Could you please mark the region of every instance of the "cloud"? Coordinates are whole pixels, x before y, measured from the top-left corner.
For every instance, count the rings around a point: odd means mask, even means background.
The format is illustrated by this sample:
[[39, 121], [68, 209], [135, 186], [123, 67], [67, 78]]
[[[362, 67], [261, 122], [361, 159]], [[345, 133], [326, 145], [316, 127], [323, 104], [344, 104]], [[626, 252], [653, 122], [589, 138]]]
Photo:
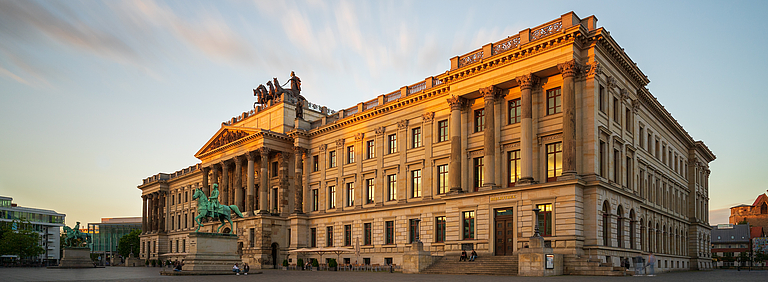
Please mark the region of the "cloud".
[[19, 76], [6, 69], [2, 67], [0, 67], [0, 76], [3, 76], [8, 77], [20, 83], [21, 83], [32, 86], [31, 85], [33, 84], [31, 84], [27, 81]]

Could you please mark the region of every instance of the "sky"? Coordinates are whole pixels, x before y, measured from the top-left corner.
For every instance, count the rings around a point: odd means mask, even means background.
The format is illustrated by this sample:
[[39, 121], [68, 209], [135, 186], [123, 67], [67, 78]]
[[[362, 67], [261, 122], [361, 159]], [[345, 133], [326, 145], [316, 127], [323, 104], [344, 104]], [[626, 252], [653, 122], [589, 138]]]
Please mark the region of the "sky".
[[761, 142], [768, 139], [765, 110], [768, 57], [763, 50], [768, 44], [768, 21], [764, 16], [768, 1], [232, 1], [0, 1], [0, 195], [9, 196], [20, 206], [51, 209], [66, 214], [66, 224], [93, 222], [110, 217], [141, 216], [141, 192], [137, 187], [143, 179], [160, 172], [170, 173], [200, 162], [193, 156], [220, 127], [221, 122], [253, 108], [252, 89], [275, 77], [283, 84], [293, 70], [302, 80], [302, 94], [311, 102], [340, 110], [449, 70], [449, 59], [574, 11], [581, 19], [593, 14], [651, 81], [647, 87], [695, 140], [703, 140], [718, 158], [710, 164], [710, 224], [727, 223], [728, 207], [751, 202], [768, 188], [761, 174], [768, 172], [768, 147]]

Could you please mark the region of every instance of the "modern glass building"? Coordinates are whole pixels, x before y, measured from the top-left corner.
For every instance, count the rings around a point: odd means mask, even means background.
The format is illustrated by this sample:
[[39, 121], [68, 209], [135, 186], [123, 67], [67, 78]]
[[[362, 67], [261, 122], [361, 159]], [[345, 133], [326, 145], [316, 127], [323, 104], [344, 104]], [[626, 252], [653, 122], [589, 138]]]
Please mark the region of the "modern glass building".
[[[28, 221], [30, 225], [23, 228], [30, 228], [40, 234], [40, 245], [44, 248], [45, 252], [37, 258], [19, 258], [33, 260], [52, 265], [58, 264], [60, 257], [60, 238], [61, 228], [64, 224], [65, 214], [61, 214], [51, 210], [22, 207], [14, 203], [11, 197], [0, 196], [0, 221], [9, 222], [16, 220], [20, 220], [24, 222]], [[8, 258], [18, 259], [14, 256], [4, 256]]]
[[[105, 265], [107, 260], [113, 265], [120, 260], [118, 253], [118, 246], [120, 238], [134, 230], [141, 230], [141, 217], [127, 217], [125, 218], [102, 218], [101, 223], [88, 223], [88, 233], [92, 235], [91, 253], [101, 254], [101, 263]], [[139, 246], [136, 246], [134, 251], [137, 255], [139, 251]]]

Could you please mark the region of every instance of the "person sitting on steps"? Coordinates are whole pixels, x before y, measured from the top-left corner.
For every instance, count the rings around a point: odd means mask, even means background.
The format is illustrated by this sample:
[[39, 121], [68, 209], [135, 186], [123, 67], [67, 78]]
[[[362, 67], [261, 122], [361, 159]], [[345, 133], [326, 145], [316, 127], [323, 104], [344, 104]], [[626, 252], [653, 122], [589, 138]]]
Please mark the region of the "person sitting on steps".
[[462, 250], [461, 256], [460, 257], [460, 261], [467, 261], [467, 254], [465, 250]]
[[477, 254], [475, 250], [472, 250], [469, 260], [469, 261], [473, 261], [477, 258]]

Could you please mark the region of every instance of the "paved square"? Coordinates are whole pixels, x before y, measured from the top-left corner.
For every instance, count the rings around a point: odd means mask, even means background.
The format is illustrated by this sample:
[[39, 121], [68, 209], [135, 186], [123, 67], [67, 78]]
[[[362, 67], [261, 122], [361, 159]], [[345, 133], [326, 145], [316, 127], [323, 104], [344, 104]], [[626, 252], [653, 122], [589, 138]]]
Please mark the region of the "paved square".
[[663, 274], [653, 277], [560, 276], [544, 278], [534, 277], [469, 275], [436, 275], [416, 274], [356, 272], [300, 271], [263, 270], [263, 274], [243, 276], [228, 275], [224, 276], [163, 276], [159, 274], [160, 268], [144, 268], [107, 267], [98, 269], [57, 269], [35, 268], [0, 268], [0, 276], [2, 281], [140, 281], [144, 282], [153, 281], [309, 281], [357, 282], [394, 281], [402, 282], [411, 281], [428, 281], [440, 282], [463, 281], [539, 281], [543, 280], [556, 281], [649, 281], [690, 281], [694, 282], [707, 281], [727, 281], [731, 282], [744, 281], [768, 281], [768, 271], [746, 271], [724, 270], [681, 272]]

